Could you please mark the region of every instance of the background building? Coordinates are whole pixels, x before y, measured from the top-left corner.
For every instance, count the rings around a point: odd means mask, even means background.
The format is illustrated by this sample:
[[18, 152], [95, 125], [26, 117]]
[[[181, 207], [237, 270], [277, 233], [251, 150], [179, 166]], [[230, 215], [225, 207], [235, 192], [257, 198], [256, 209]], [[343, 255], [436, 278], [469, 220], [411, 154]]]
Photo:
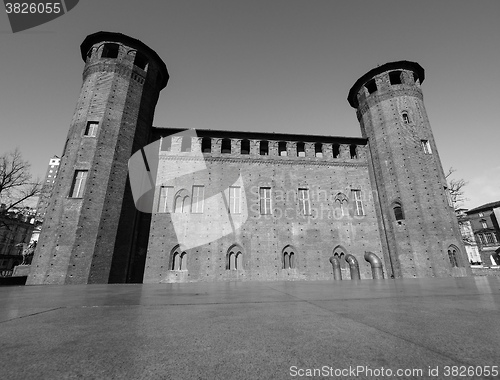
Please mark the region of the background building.
[[466, 213], [468, 209], [456, 209], [456, 212], [460, 230], [469, 261], [473, 265], [482, 265], [482, 259], [479, 250], [471, 223]]
[[499, 255], [500, 251], [500, 230], [499, 226], [500, 214], [500, 201], [495, 202], [491, 202], [467, 211], [467, 217], [470, 222], [476, 241], [478, 245], [483, 264], [487, 266], [494, 265], [500, 265], [500, 259]]
[[[166, 66], [159, 56], [142, 42], [118, 33], [99, 32], [87, 37], [80, 47], [84, 64], [83, 84], [66, 143], [27, 284], [69, 284], [73, 283], [223, 281], [228, 280], [331, 279], [333, 274], [330, 256], [341, 265], [344, 279], [355, 275], [358, 267], [360, 278], [371, 278], [374, 266], [381, 266], [386, 277], [431, 277], [471, 275], [469, 264], [447, 188], [446, 181], [423, 102], [421, 86], [425, 76], [423, 68], [417, 63], [405, 61], [391, 62], [373, 69], [357, 80], [348, 95], [349, 104], [355, 108], [363, 138], [199, 130], [196, 135], [179, 135], [179, 130], [151, 126], [160, 90], [166, 86], [169, 76]], [[138, 198], [132, 192], [136, 176], [150, 181], [151, 190]], [[131, 171], [129, 181], [127, 163], [131, 156], [143, 159], [142, 170]], [[135, 207], [150, 202], [148, 212], [139, 212]]]
[[59, 168], [60, 162], [60, 158], [57, 156], [53, 156], [49, 161], [49, 162], [45, 178], [42, 185], [41, 194], [38, 201], [36, 209], [38, 218], [43, 219], [45, 215], [50, 197], [52, 193]]

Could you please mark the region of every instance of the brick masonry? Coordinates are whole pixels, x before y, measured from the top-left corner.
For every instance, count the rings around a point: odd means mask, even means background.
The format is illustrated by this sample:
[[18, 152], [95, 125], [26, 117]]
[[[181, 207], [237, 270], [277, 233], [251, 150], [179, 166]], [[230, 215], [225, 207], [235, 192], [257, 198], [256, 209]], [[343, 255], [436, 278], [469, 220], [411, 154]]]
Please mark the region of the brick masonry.
[[[352, 88], [348, 100], [356, 110], [364, 138], [198, 130], [185, 146], [179, 130], [151, 127], [159, 92], [168, 81], [168, 72], [162, 60], [142, 42], [117, 33], [100, 32], [87, 37], [80, 49], [85, 63], [83, 84], [33, 263], [27, 284], [61, 284], [127, 282], [160, 283], [165, 282], [251, 280], [326, 280], [334, 278], [329, 258], [339, 254], [343, 279], [350, 279], [351, 269], [344, 258], [348, 253], [357, 260], [361, 279], [373, 278], [370, 265], [364, 258], [365, 252], [372, 252], [382, 260], [385, 277], [423, 277], [462, 276], [471, 274], [453, 209], [447, 203], [445, 178], [424, 106], [420, 86], [424, 78], [423, 69], [416, 63], [401, 61], [380, 66], [361, 77]], [[127, 160], [146, 144], [162, 140], [154, 181], [156, 186], [152, 214], [136, 211], [127, 172]], [[71, 196], [76, 170], [88, 170], [85, 192], [78, 198]], [[205, 199], [202, 212], [193, 212], [193, 186], [203, 186]], [[263, 214], [260, 188], [269, 188], [271, 193], [270, 214]], [[97, 136], [85, 136], [88, 121], [98, 122]], [[308, 208], [299, 199], [299, 189], [308, 190]], [[405, 218], [395, 220], [394, 205], [402, 206]], [[230, 194], [230, 186], [241, 188], [236, 204]], [[210, 152], [201, 153], [204, 139], [209, 141]], [[456, 251], [455, 263], [448, 255], [451, 246]], [[162, 200], [168, 207], [161, 209], [160, 192], [168, 195]], [[118, 46], [118, 56], [109, 55], [109, 49]], [[242, 141], [249, 144], [249, 152], [241, 151]], [[231, 153], [221, 152], [230, 146]]]

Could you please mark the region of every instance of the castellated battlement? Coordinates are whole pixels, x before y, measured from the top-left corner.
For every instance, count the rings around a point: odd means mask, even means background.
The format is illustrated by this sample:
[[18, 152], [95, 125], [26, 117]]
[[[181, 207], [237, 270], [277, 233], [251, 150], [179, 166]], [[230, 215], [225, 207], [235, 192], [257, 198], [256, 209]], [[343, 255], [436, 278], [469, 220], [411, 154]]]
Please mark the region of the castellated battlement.
[[184, 153], [197, 152], [203, 153], [204, 158], [212, 158], [266, 160], [270, 163], [274, 161], [284, 163], [290, 163], [304, 161], [317, 164], [333, 162], [348, 164], [357, 164], [366, 165], [367, 161], [366, 148], [367, 140], [363, 138], [304, 135], [285, 135], [269, 133], [235, 132], [207, 130], [196, 130], [197, 137], [183, 136], [171, 136], [181, 130], [166, 128], [155, 128], [155, 133], [161, 136], [160, 156], [170, 156], [175, 155], [180, 158]]

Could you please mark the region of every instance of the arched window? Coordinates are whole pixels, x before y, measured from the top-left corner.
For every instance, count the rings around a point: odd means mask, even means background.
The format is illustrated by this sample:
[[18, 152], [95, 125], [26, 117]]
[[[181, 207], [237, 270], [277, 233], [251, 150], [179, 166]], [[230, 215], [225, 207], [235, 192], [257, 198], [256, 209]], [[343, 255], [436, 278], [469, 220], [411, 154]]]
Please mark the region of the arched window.
[[405, 124], [409, 124], [410, 123], [410, 119], [408, 114], [406, 111], [402, 113], [402, 117], [403, 121]]
[[405, 219], [402, 206], [401, 205], [399, 202], [395, 202], [393, 206], [393, 210], [395, 219], [397, 221], [403, 220]]
[[182, 189], [177, 192], [174, 198], [174, 212], [177, 213], [189, 213], [190, 197], [188, 192], [186, 189]]
[[234, 244], [229, 248], [227, 252], [227, 256], [226, 269], [229, 270], [240, 270], [244, 269], [243, 262], [243, 250], [241, 246], [237, 244]]
[[285, 269], [294, 269], [296, 266], [296, 259], [295, 248], [289, 245], [282, 250], [282, 264], [283, 264], [282, 268]]
[[457, 247], [453, 245], [451, 245], [448, 249], [448, 256], [452, 267], [457, 267], [461, 266], [459, 264], [458, 253], [459, 251]]
[[340, 262], [341, 269], [346, 269], [347, 267], [347, 263], [345, 259], [346, 251], [344, 247], [340, 245], [339, 245], [335, 247], [333, 251], [333, 256], [338, 258]]
[[176, 246], [175, 246], [171, 253], [171, 270], [187, 270], [187, 253], [178, 245]]
[[347, 216], [348, 214], [348, 199], [346, 195], [342, 193], [338, 193], [335, 197], [334, 200], [337, 211], [338, 209], [337, 214], [340, 216]]

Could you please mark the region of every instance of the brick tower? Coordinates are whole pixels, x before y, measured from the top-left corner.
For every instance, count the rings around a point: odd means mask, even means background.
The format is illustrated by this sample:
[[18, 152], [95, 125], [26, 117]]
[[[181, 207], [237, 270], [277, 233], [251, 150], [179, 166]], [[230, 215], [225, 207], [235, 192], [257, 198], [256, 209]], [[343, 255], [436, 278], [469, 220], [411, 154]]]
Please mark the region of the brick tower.
[[360, 78], [349, 91], [348, 102], [355, 108], [363, 136], [368, 138], [370, 161], [370, 175], [374, 190], [374, 197], [378, 204], [379, 224], [382, 243], [385, 253], [385, 266], [393, 277], [438, 277], [471, 275], [470, 268], [460, 234], [454, 210], [451, 205], [445, 177], [424, 105], [421, 85], [424, 79], [424, 70], [418, 63], [405, 61], [386, 63], [370, 71]]
[[146, 248], [148, 231], [140, 232], [139, 225], [149, 225], [143, 222], [147, 215], [136, 212], [131, 194], [128, 178], [127, 161], [134, 152], [148, 144], [156, 104], [161, 90], [166, 86], [169, 76], [165, 64], [155, 52], [140, 41], [119, 33], [99, 32], [87, 37], [81, 45], [81, 52], [84, 62], [83, 83], [66, 142], [56, 183], [49, 205], [27, 284], [78, 284], [141, 281], [143, 277], [134, 278], [133, 268]]

